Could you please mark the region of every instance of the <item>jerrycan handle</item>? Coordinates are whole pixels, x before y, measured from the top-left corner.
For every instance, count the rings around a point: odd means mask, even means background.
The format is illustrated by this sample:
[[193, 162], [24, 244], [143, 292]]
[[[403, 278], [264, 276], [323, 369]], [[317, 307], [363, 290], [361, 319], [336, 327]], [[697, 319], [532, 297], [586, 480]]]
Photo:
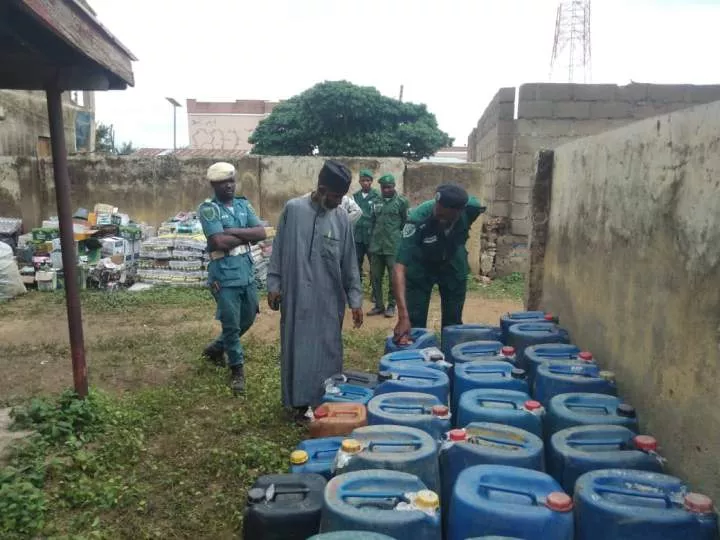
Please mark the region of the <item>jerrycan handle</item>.
[[598, 410], [602, 409], [608, 415], [608, 409], [606, 405], [598, 404], [592, 404], [570, 403], [565, 403], [566, 407], [571, 410], [574, 408], [592, 409], [596, 409]]
[[511, 405], [513, 409], [519, 409], [519, 408], [515, 402], [499, 399], [490, 399], [480, 398], [482, 399], [478, 399], [478, 403], [483, 402], [494, 403], [507, 404]]
[[480, 373], [489, 374], [505, 374], [510, 372], [506, 369], [498, 368], [493, 368], [489, 369], [485, 368], [482, 368], [478, 366], [468, 366], [465, 371], [465, 373], [470, 374], [476, 374]]
[[423, 414], [426, 410], [424, 406], [418, 405], [401, 405], [385, 404], [381, 404], [380, 408], [385, 411], [389, 410], [412, 411], [416, 411]]
[[497, 491], [517, 495], [524, 496], [528, 498], [534, 506], [539, 504], [538, 498], [532, 493], [530, 493], [521, 489], [514, 489], [506, 486], [489, 483], [485, 483], [481, 482], [476, 485], [476, 488], [481, 488], [485, 489], [489, 491]]
[[658, 493], [649, 493], [646, 491], [638, 491], [625, 488], [610, 486], [596, 486], [595, 490], [598, 494], [605, 495], [621, 495], [629, 497], [633, 497], [639, 499], [647, 499], [659, 501], [663, 501], [668, 509], [674, 505], [670, 497], [667, 493], [656, 494]]
[[316, 450], [313, 454], [313, 458], [317, 459], [324, 455], [330, 455], [328, 456], [333, 457], [337, 454], [338, 450], [336, 449], [325, 449], [321, 450]]
[[288, 487], [279, 487], [275, 486], [268, 498], [268, 502], [272, 502], [276, 500], [278, 496], [287, 495], [295, 495], [299, 494], [303, 495], [307, 495], [310, 493], [310, 489], [297, 487], [298, 488]]
[[572, 447], [579, 446], [595, 446], [599, 447], [604, 446], [615, 446], [621, 449], [627, 449], [627, 440], [620, 438], [603, 438], [605, 439], [583, 440], [566, 440], [565, 442], [568, 446]]
[[375, 451], [375, 448], [392, 447], [412, 447], [415, 449], [420, 449], [422, 446], [422, 442], [418, 440], [412, 440], [408, 441], [378, 441], [370, 442], [367, 447], [371, 452]]
[[557, 364], [550, 363], [547, 368], [550, 373], [557, 374], [578, 375], [590, 377], [599, 377], [599, 367], [595, 365], [585, 365], [587, 364], [579, 365]]
[[468, 441], [472, 443], [476, 443], [479, 441], [485, 441], [491, 443], [500, 444], [517, 448], [523, 448], [526, 446], [525, 441], [520, 442], [506, 437], [497, 436], [481, 435], [472, 435], [468, 437]]
[[550, 333], [555, 332], [558, 330], [553, 323], [521, 323], [513, 326], [521, 326], [520, 330], [527, 332], [541, 332]]
[[400, 493], [393, 491], [366, 491], [344, 490], [340, 493], [340, 498], [344, 501], [349, 498], [372, 499], [377, 499], [386, 500], [390, 499], [399, 502], [409, 502], [404, 493]]
[[566, 351], [558, 351], [551, 349], [543, 348], [539, 348], [534, 351], [541, 359], [547, 358], [558, 359], [569, 359], [569, 360], [577, 358], [577, 353], [574, 353]]

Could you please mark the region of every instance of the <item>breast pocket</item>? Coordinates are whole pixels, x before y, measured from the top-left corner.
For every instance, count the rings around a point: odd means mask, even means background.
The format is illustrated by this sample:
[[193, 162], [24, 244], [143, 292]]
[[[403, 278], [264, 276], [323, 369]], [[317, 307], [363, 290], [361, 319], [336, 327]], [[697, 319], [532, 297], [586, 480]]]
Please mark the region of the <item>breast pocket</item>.
[[328, 237], [324, 236], [322, 240], [322, 248], [321, 253], [324, 258], [329, 259], [335, 261], [339, 260], [340, 254], [340, 243], [338, 239]]

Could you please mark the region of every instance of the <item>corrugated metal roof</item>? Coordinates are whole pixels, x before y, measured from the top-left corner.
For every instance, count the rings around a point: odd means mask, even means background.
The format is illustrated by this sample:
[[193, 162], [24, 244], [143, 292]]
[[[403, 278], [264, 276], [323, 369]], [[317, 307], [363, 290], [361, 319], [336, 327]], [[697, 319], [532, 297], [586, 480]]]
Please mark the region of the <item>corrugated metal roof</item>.
[[156, 148], [140, 148], [131, 154], [131, 157], [150, 157], [171, 156], [179, 158], [233, 158], [238, 159], [247, 154], [247, 151], [241, 150], [228, 150], [216, 149], [194, 148], [181, 148], [176, 150]]

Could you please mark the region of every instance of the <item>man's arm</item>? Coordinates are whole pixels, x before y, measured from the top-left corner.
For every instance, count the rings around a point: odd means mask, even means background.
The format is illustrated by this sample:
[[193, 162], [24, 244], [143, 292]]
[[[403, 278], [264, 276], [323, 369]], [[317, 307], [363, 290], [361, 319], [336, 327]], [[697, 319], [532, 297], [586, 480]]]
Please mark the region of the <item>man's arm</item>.
[[285, 238], [285, 227], [287, 219], [288, 207], [286, 205], [278, 221], [275, 237], [273, 242], [272, 251], [267, 273], [268, 303], [273, 310], [279, 309], [279, 303], [281, 299], [281, 278], [283, 262], [283, 246]]
[[224, 234], [233, 236], [241, 240], [243, 244], [262, 241], [266, 239], [266, 232], [264, 227], [260, 226], [253, 226], [255, 227], [243, 228], [229, 228], [224, 230]]
[[398, 311], [398, 321], [394, 330], [394, 337], [398, 339], [403, 336], [409, 335], [411, 329], [411, 325], [406, 300], [406, 267], [403, 263], [396, 262], [393, 268], [392, 283]]
[[232, 235], [225, 232], [214, 234], [208, 237], [208, 244], [211, 251], [229, 251], [240, 245], [247, 244], [247, 242], [233, 235]]
[[349, 196], [344, 196], [344, 202], [345, 202], [344, 206], [349, 216], [351, 225], [353, 225], [363, 216], [363, 211], [353, 198]]

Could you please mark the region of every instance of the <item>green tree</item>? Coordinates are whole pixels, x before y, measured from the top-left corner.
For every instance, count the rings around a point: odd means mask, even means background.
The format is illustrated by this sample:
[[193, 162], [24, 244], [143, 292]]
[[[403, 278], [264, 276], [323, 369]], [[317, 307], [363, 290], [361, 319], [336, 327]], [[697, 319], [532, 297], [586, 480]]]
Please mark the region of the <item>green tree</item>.
[[120, 148], [117, 152], [120, 155], [128, 155], [132, 154], [135, 150], [135, 148], [132, 143], [132, 141], [127, 141], [122, 144]]
[[112, 154], [117, 153], [114, 140], [115, 135], [113, 125], [109, 125], [101, 123], [96, 125], [95, 151], [101, 153], [107, 153]]
[[298, 155], [404, 157], [411, 160], [419, 160], [435, 153], [438, 149], [452, 145], [453, 139], [439, 129], [435, 115], [428, 111], [426, 105], [403, 102], [384, 96], [376, 88], [356, 86], [346, 81], [334, 81], [321, 83], [277, 105], [268, 117], [261, 122], [248, 140], [254, 146], [253, 153], [268, 155]]

